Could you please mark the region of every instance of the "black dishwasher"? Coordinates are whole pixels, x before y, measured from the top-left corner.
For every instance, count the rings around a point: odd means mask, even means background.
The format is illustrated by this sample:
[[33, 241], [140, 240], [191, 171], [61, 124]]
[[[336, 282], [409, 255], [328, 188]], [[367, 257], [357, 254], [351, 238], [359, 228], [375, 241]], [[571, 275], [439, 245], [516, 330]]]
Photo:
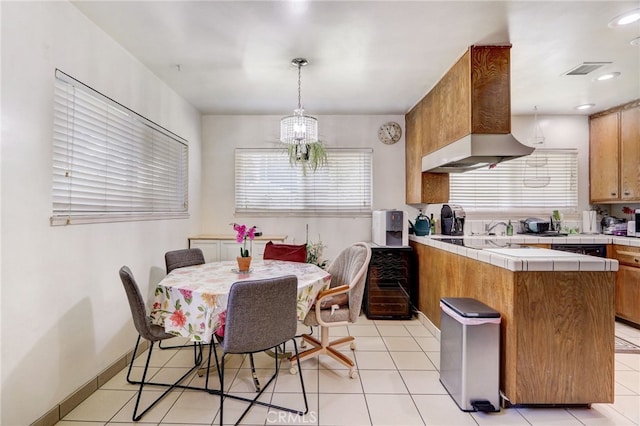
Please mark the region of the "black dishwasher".
[[600, 257], [606, 257], [606, 244], [551, 244], [551, 249], [561, 251], [593, 256]]

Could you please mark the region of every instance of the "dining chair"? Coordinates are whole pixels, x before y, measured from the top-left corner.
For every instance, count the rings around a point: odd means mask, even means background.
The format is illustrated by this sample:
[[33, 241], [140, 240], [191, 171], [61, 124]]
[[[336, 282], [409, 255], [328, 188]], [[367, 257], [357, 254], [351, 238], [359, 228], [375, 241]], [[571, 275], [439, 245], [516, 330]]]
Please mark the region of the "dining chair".
[[[168, 274], [175, 269], [203, 264], [205, 263], [204, 255], [200, 248], [190, 248], [188, 249], [180, 249], [166, 252], [165, 257], [166, 273]], [[158, 347], [163, 350], [168, 349], [177, 349], [191, 346], [191, 344], [176, 345], [168, 346], [163, 346], [161, 340], [158, 345]]]
[[295, 354], [299, 355], [295, 338], [297, 323], [296, 309], [297, 301], [297, 278], [294, 274], [280, 277], [256, 280], [239, 281], [233, 284], [228, 295], [224, 335], [218, 346], [222, 349], [222, 355], [220, 360], [217, 351], [214, 352], [220, 383], [220, 389], [224, 391], [225, 357], [229, 354], [246, 354], [250, 355], [268, 350], [274, 350], [274, 373], [252, 399], [228, 393], [220, 392], [220, 425], [223, 424], [224, 399], [229, 397], [250, 403], [236, 422], [237, 425], [255, 404], [302, 415], [308, 413], [308, 404], [302, 374], [300, 374], [300, 384], [304, 401], [304, 411], [292, 408], [284, 407], [258, 400], [262, 394], [278, 375], [281, 359], [278, 355], [281, 346], [289, 340], [293, 342]]
[[263, 255], [263, 260], [279, 260], [296, 262], [305, 263], [307, 259], [307, 255], [306, 244], [299, 245], [274, 243], [270, 241], [266, 243]]
[[[183, 375], [173, 383], [163, 383], [147, 381], [148, 370], [155, 342], [176, 337], [172, 334], [166, 333], [163, 327], [151, 323], [142, 295], [131, 271], [126, 265], [118, 271], [127, 296], [135, 328], [139, 333], [128, 370], [126, 379], [128, 383], [139, 385], [136, 401], [132, 417], [132, 421], [137, 421], [170, 392], [174, 388], [195, 389], [191, 387], [179, 384], [192, 373], [202, 363], [202, 348], [200, 344], [193, 344], [194, 356], [194, 365]], [[143, 338], [149, 342], [148, 351], [142, 377], [139, 381], [131, 378], [132, 366]], [[155, 386], [168, 387], [165, 391], [145, 408], [142, 412], [138, 413], [138, 410], [144, 386]]]
[[[357, 374], [353, 360], [335, 348], [350, 342], [351, 351], [356, 348], [354, 336], [343, 337], [329, 342], [329, 330], [333, 327], [344, 326], [356, 322], [360, 315], [367, 272], [371, 256], [371, 249], [367, 243], [358, 242], [343, 250], [326, 269], [331, 275], [330, 288], [319, 293], [313, 307], [302, 322], [307, 326], [320, 326], [320, 341], [308, 334], [302, 334], [301, 346], [305, 347], [307, 342], [314, 347], [304, 351], [297, 355], [290, 358], [292, 362], [302, 359], [322, 354], [328, 355], [349, 368], [349, 377], [356, 378]], [[291, 366], [291, 373], [297, 373], [296, 366]]]
[[174, 269], [202, 264], [206, 263], [201, 248], [190, 248], [188, 249], [180, 249], [166, 252], [165, 254], [166, 274], [170, 273]]

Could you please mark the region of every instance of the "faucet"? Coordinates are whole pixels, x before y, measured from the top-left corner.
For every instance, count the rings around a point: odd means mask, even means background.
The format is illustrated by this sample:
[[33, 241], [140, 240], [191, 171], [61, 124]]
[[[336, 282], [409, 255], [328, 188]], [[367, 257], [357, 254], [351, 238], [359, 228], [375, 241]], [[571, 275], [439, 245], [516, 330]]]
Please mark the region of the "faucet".
[[490, 225], [485, 225], [485, 234], [488, 235], [492, 235], [491, 232], [493, 229], [499, 225], [504, 225], [506, 229], [507, 225], [508, 224], [502, 221], [494, 223], [492, 221], [488, 224]]

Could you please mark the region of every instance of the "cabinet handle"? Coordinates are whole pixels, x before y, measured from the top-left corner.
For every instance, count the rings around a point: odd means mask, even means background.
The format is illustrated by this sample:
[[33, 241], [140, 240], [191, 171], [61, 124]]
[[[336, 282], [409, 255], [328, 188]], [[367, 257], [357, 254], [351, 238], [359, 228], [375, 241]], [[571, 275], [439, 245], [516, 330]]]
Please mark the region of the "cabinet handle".
[[617, 193], [613, 192], [612, 191], [611, 196], [616, 196], [616, 194]]
[[631, 194], [630, 193], [629, 191], [625, 191], [624, 194], [625, 195], [627, 196]]

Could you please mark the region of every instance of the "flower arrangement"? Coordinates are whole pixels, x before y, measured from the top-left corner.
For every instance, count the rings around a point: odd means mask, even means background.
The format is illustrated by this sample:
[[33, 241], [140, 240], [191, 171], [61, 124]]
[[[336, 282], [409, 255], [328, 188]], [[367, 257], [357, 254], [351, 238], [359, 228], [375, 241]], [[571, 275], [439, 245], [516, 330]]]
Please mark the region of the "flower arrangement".
[[249, 228], [245, 225], [241, 225], [233, 222], [233, 228], [236, 232], [236, 241], [243, 244], [240, 249], [241, 257], [250, 257], [250, 252], [247, 246], [247, 239], [251, 241], [255, 238], [256, 225]]

